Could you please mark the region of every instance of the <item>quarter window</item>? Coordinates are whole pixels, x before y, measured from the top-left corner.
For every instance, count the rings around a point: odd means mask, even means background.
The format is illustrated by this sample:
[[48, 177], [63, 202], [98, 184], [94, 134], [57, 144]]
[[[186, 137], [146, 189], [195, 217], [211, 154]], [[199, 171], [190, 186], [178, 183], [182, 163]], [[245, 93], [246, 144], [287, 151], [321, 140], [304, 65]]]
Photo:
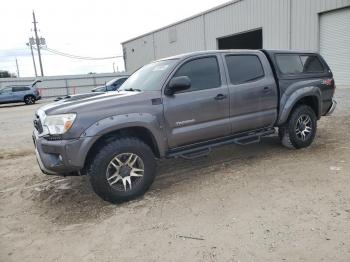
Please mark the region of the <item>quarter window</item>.
[[303, 55], [302, 54], [301, 59], [303, 66], [303, 72], [305, 73], [324, 72], [324, 68], [322, 64], [317, 56], [305, 55]]
[[278, 67], [282, 74], [296, 74], [324, 72], [324, 68], [318, 57], [314, 55], [299, 55], [281, 54], [276, 56], [276, 59]]
[[216, 57], [204, 57], [206, 58], [201, 58], [189, 61], [180, 67], [173, 77], [184, 76], [188, 76], [191, 81], [191, 88], [188, 90], [191, 91], [201, 90], [215, 88], [221, 86], [221, 82], [219, 68], [218, 63]]
[[259, 59], [256, 55], [229, 55], [225, 57], [228, 69], [230, 80], [232, 84], [240, 84], [252, 81], [259, 79], [264, 76], [263, 68]]

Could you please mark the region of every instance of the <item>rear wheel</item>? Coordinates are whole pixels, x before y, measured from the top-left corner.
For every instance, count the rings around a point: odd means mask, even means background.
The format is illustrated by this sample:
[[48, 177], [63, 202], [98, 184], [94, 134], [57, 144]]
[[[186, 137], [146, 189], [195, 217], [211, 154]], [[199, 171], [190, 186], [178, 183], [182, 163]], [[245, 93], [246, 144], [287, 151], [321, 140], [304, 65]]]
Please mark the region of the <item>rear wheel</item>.
[[36, 100], [34, 96], [30, 95], [28, 97], [27, 95], [24, 99], [25, 104], [29, 105], [34, 104], [35, 104], [35, 102]]
[[293, 148], [298, 149], [302, 148], [307, 147], [312, 143], [316, 134], [317, 126], [317, 118], [315, 113], [312, 108], [306, 105], [300, 105], [294, 109], [289, 118], [286, 124], [279, 128], [279, 137], [283, 145], [289, 148]]
[[105, 200], [113, 203], [127, 201], [135, 198], [145, 193], [153, 182], [156, 172], [156, 164], [153, 152], [145, 143], [135, 138], [120, 138], [102, 147], [93, 159], [88, 169], [88, 174], [90, 178], [90, 182], [95, 193]]

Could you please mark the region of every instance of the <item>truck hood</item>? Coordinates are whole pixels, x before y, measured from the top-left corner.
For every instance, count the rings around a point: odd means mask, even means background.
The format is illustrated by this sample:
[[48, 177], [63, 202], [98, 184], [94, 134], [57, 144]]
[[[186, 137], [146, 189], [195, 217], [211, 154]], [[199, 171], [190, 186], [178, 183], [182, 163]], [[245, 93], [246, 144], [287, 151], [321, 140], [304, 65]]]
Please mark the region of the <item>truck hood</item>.
[[103, 119], [114, 116], [121, 115], [126, 115], [134, 113], [147, 113], [154, 114], [162, 109], [161, 98], [161, 91], [148, 91], [144, 92], [132, 91], [123, 91], [119, 92], [115, 91], [87, 98], [72, 101], [51, 103], [39, 108], [36, 114], [42, 119], [48, 115], [52, 115], [70, 113], [76, 113], [76, 118], [72, 128], [62, 137], [65, 139], [73, 139], [79, 137], [87, 128]]
[[64, 102], [56, 102], [45, 105], [38, 110], [44, 111], [46, 115], [62, 114], [67, 113], [90, 113], [98, 111], [109, 111], [108, 108], [114, 108], [113, 112], [116, 113], [115, 109], [119, 106], [125, 106], [126, 104], [130, 105], [136, 103], [151, 103], [150, 99], [156, 96], [159, 97], [159, 92], [151, 91], [147, 92], [127, 91], [123, 91], [119, 92], [113, 92], [105, 93], [97, 95], [76, 100], [68, 100]]

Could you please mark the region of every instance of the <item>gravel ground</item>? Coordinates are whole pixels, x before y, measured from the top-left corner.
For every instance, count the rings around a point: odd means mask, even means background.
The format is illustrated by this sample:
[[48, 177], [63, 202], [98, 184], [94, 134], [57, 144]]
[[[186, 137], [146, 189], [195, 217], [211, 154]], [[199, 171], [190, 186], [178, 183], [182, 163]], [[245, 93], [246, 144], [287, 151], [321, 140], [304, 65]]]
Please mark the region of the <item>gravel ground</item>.
[[31, 137], [33, 112], [41, 105], [25, 106], [21, 104], [0, 106], [0, 261], [172, 261], [350, 261], [350, 89], [337, 89], [338, 108], [332, 117], [323, 117], [318, 123], [319, 127], [316, 139], [310, 148], [299, 150], [289, 150], [281, 147], [276, 136], [264, 138], [261, 143], [247, 146], [228, 146], [217, 149], [209, 156], [193, 161], [188, 161], [177, 159], [159, 162], [159, 174], [150, 190], [143, 198], [119, 205], [112, 205], [99, 199], [92, 191], [86, 177], [52, 177], [41, 174], [36, 162]]

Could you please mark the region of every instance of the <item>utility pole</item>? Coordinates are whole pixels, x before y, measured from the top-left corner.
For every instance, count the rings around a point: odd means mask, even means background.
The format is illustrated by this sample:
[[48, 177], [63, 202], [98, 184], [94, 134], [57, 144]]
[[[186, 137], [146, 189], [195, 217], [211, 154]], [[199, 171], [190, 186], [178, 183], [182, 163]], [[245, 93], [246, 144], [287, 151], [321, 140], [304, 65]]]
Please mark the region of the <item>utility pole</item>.
[[40, 46], [40, 42], [37, 31], [37, 27], [36, 24], [37, 24], [34, 11], [33, 12], [33, 20], [35, 36], [35, 40], [37, 48], [39, 60], [39, 63], [41, 72], [41, 76], [44, 76], [42, 63], [41, 56]]
[[33, 37], [31, 40], [30, 38], [28, 43], [25, 44], [30, 47], [31, 51], [31, 52], [33, 63], [35, 73], [35, 77], [37, 77], [37, 72], [35, 60], [33, 51], [32, 42], [34, 42], [34, 41]]
[[113, 72], [115, 73], [116, 72], [115, 69], [115, 62], [113, 62]]
[[17, 58], [16, 57], [16, 61], [17, 73], [17, 77], [20, 77], [20, 74], [18, 64]]

